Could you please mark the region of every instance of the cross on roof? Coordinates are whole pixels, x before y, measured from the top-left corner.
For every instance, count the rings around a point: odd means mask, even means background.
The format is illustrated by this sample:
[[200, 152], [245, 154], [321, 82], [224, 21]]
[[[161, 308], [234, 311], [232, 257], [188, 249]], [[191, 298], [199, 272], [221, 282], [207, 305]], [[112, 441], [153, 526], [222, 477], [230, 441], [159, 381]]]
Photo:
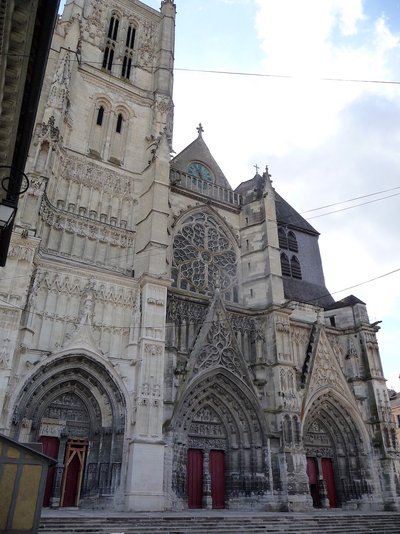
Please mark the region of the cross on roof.
[[256, 163], [254, 166], [256, 170], [256, 174], [258, 174], [259, 167]]
[[200, 125], [196, 128], [198, 132], [198, 135], [201, 136], [204, 131], [204, 130], [201, 123], [198, 124]]

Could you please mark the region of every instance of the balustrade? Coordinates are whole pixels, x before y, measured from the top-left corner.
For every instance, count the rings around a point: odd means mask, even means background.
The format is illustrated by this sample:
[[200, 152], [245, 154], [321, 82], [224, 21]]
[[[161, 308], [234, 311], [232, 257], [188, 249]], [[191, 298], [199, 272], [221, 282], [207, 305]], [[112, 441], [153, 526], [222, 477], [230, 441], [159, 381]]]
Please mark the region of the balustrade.
[[184, 172], [172, 169], [170, 175], [170, 180], [172, 185], [212, 198], [218, 201], [238, 206], [242, 206], [242, 196], [229, 189], [193, 176]]

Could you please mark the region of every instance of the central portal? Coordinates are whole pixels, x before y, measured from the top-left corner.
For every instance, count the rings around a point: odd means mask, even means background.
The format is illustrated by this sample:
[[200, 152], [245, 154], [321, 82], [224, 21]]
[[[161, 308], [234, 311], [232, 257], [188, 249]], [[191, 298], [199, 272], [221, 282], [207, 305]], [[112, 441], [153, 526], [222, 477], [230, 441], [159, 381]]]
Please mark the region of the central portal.
[[225, 454], [223, 450], [214, 450], [206, 451], [192, 448], [188, 450], [187, 467], [187, 477], [188, 507], [193, 509], [207, 507], [207, 497], [211, 497], [212, 509], [221, 509], [225, 508]]

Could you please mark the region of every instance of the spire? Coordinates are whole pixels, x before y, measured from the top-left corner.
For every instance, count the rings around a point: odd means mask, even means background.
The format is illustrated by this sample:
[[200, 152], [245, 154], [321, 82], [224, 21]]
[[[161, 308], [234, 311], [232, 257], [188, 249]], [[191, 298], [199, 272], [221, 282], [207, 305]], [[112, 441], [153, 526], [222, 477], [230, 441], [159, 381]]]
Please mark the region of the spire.
[[267, 166], [266, 164], [265, 171], [263, 174], [263, 177], [265, 181], [266, 186], [272, 188], [272, 184], [271, 175], [269, 172], [268, 164]]

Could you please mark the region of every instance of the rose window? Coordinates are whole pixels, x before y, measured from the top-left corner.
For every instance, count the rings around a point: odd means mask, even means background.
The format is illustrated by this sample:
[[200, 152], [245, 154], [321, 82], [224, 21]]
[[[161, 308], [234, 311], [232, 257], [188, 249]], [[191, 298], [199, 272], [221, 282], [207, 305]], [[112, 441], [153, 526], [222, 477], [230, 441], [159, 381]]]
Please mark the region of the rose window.
[[173, 264], [172, 273], [175, 287], [202, 294], [212, 294], [218, 286], [227, 300], [237, 301], [237, 259], [234, 247], [224, 231], [212, 217], [203, 213], [196, 213], [187, 219], [178, 233], [175, 237], [173, 245]]

